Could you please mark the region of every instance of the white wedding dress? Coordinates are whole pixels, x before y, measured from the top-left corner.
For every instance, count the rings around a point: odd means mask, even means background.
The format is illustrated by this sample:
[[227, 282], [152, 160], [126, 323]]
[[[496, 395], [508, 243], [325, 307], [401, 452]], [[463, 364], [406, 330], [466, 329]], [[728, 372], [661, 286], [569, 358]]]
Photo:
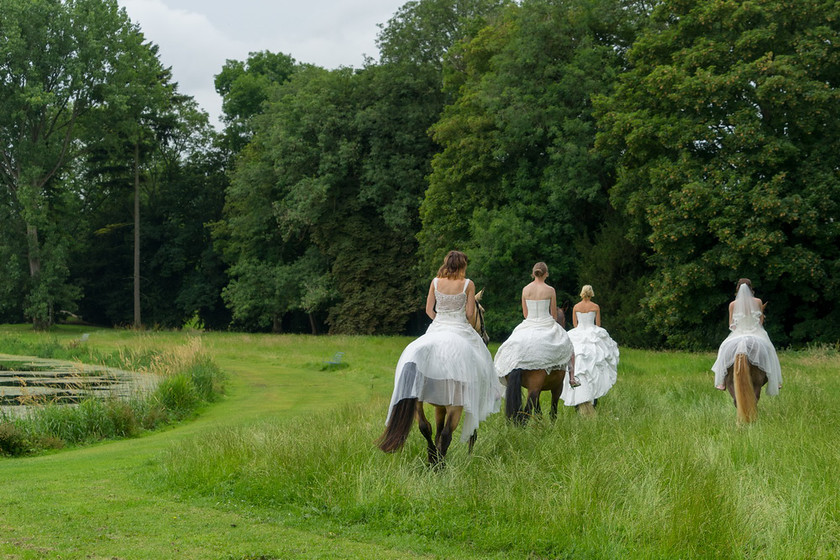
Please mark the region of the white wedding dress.
[[462, 441], [467, 441], [483, 420], [492, 413], [498, 412], [504, 389], [495, 374], [491, 355], [480, 336], [468, 322], [466, 316], [466, 290], [469, 280], [465, 280], [463, 292], [456, 294], [444, 294], [437, 291], [437, 277], [434, 281], [436, 305], [436, 317], [425, 333], [410, 343], [401, 354], [395, 373], [395, 384], [386, 424], [390, 422], [394, 408], [401, 400], [415, 398], [427, 403], [445, 406], [463, 406]]
[[607, 393], [617, 380], [617, 369], [619, 361], [619, 350], [617, 345], [605, 329], [595, 324], [596, 312], [577, 313], [578, 326], [567, 332], [575, 350], [575, 378], [580, 383], [580, 387], [571, 387], [567, 377], [564, 381], [561, 396], [566, 406], [574, 406], [600, 398]]
[[736, 297], [730, 328], [731, 332], [719, 347], [718, 356], [712, 368], [715, 374], [714, 383], [716, 387], [723, 386], [727, 370], [733, 366], [736, 354], [746, 354], [748, 361], [766, 373], [768, 380], [766, 387], [766, 395], [777, 395], [782, 382], [781, 367], [775, 348], [761, 323], [762, 310], [758, 306], [750, 289], [746, 284], [742, 284]]
[[550, 299], [544, 300], [526, 300], [528, 315], [513, 331], [510, 336], [498, 349], [495, 355], [494, 362], [496, 373], [499, 377], [505, 377], [513, 370], [519, 368], [525, 370], [545, 370], [549, 373], [554, 370], [565, 370], [573, 354], [573, 346], [566, 332], [550, 314]]

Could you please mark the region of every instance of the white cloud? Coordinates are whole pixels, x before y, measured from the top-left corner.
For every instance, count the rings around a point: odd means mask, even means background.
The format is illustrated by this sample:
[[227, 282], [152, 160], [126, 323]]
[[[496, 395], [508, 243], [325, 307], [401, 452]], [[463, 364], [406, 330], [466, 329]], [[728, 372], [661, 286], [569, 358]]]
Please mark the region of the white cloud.
[[182, 92], [192, 96], [216, 120], [221, 111], [221, 100], [214, 88], [214, 76], [220, 72], [226, 59], [245, 59], [249, 51], [248, 44], [232, 38], [216, 27], [204, 15], [179, 9], [172, 9], [159, 0], [120, 0], [131, 20], [139, 24], [146, 38], [159, 46], [159, 54], [164, 66], [172, 66], [174, 78], [178, 83]]
[[310, 0], [306, 2], [279, 0], [119, 0], [132, 21], [138, 24], [146, 37], [160, 47], [160, 57], [164, 65], [172, 67], [174, 77], [183, 93], [190, 95], [211, 115], [211, 120], [218, 125], [222, 99], [215, 92], [213, 80], [228, 59], [245, 60], [250, 52], [266, 50], [290, 55], [299, 62], [311, 63], [328, 68], [347, 66], [361, 67], [365, 57], [377, 58], [375, 39], [379, 31], [377, 24], [386, 23], [405, 0], [369, 0], [337, 3], [332, 0]]

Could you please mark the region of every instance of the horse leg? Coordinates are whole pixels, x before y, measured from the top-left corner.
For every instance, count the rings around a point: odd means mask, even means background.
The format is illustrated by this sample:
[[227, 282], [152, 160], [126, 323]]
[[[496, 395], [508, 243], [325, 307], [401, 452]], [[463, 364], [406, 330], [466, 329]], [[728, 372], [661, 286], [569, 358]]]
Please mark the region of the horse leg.
[[415, 409], [415, 413], [419, 429], [421, 433], [427, 441], [427, 452], [429, 464], [436, 462], [438, 452], [433, 439], [432, 426], [425, 415], [423, 404], [421, 401], [418, 401]]
[[731, 396], [733, 400], [733, 405], [737, 407], [737, 403], [734, 385], [734, 377], [733, 368], [731, 367], [727, 369], [727, 372], [724, 378], [724, 386]]
[[523, 380], [528, 395], [525, 410], [526, 417], [536, 413], [541, 413], [539, 399], [542, 388], [548, 373], [544, 370], [526, 370], [523, 376]]
[[434, 457], [430, 452], [429, 459], [429, 463], [432, 467], [438, 465], [443, 459], [444, 452], [441, 449], [441, 439], [444, 429], [447, 410], [447, 407], [435, 405], [435, 419], [436, 431], [434, 444], [435, 450]]
[[550, 416], [551, 420], [555, 420], [557, 415], [559, 401], [563, 386], [563, 380], [566, 373], [564, 370], [554, 370], [547, 377], [543, 388], [549, 390], [551, 393], [551, 405]]
[[760, 398], [760, 396], [762, 387], [767, 384], [768, 380], [766, 373], [754, 365], [750, 364], [750, 374], [755, 394], [756, 404]]
[[443, 463], [449, 446], [451, 444], [452, 436], [459, 423], [462, 413], [463, 407], [459, 406], [447, 406], [445, 409], [445, 419], [442, 430], [438, 435], [438, 448], [440, 456], [440, 462]]
[[470, 437], [468, 447], [468, 453], [471, 454], [473, 449], [473, 447], [477, 439], [477, 428], [476, 431], [475, 429]]

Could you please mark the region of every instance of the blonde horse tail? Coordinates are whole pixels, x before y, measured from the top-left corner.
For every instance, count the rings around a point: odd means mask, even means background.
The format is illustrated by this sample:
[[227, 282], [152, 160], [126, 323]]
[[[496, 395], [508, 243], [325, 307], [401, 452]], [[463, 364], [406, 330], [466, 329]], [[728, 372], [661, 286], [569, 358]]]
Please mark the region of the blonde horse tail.
[[755, 420], [757, 416], [757, 404], [752, 380], [750, 372], [750, 364], [745, 354], [737, 354], [734, 361], [733, 376], [735, 397], [738, 420], [742, 422], [751, 422]]

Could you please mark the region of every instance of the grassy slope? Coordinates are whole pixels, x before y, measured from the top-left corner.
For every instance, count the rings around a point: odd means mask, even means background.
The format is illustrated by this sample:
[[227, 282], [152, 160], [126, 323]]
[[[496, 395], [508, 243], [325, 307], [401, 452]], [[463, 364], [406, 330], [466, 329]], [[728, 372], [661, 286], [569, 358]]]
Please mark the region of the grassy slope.
[[[254, 514], [246, 508], [219, 507], [204, 500], [182, 500], [177, 496], [155, 490], [152, 474], [158, 454], [183, 440], [219, 426], [246, 425], [267, 417], [297, 415], [387, 390], [392, 381], [391, 371], [357, 372], [354, 367], [334, 372], [319, 372], [319, 364], [338, 350], [346, 351], [348, 361], [381, 361], [382, 353], [399, 353], [404, 340], [380, 338], [308, 338], [218, 334], [205, 339], [220, 366], [231, 374], [228, 396], [191, 423], [143, 438], [101, 444], [40, 457], [0, 460], [0, 557], [9, 559], [74, 558], [109, 558], [132, 559], [169, 558], [405, 558], [413, 554], [368, 543], [359, 543], [325, 532], [321, 534], [285, 528], [281, 521]], [[104, 346], [177, 343], [181, 335], [165, 334], [139, 338], [125, 331], [96, 331], [88, 342]], [[78, 332], [57, 333], [59, 337], [68, 339], [78, 336]], [[302, 380], [300, 366], [307, 368]]]

